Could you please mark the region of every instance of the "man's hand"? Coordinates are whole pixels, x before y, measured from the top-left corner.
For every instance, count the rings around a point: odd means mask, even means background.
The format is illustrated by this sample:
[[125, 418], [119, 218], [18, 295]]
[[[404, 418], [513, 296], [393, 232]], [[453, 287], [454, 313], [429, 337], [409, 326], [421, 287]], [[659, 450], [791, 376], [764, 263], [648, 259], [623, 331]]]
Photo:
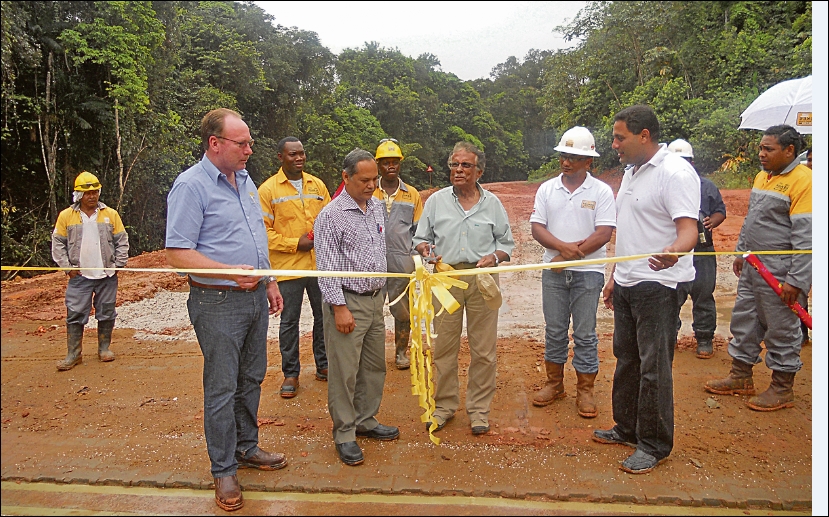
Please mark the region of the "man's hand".
[[745, 261], [742, 257], [736, 257], [733, 262], [732, 269], [735, 275], [739, 278], [741, 274]]
[[278, 283], [274, 280], [267, 284], [267, 295], [269, 303], [269, 315], [276, 315], [281, 314], [284, 306], [283, 298], [278, 287]]
[[672, 251], [669, 247], [662, 250], [667, 253], [650, 256], [648, 260], [650, 269], [658, 271], [672, 267], [678, 262], [680, 256], [670, 253]]
[[[561, 256], [563, 255], [557, 255], [551, 260], [551, 264], [553, 262], [563, 262], [566, 260]], [[551, 272], [552, 271], [558, 274], [562, 273], [564, 269], [563, 267], [559, 268], [551, 268]]]
[[304, 235], [299, 238], [297, 247], [297, 251], [308, 251], [314, 248], [314, 241], [307, 236], [309, 235]]
[[797, 300], [802, 290], [784, 282], [782, 286], [782, 290], [780, 296], [781, 300], [788, 306], [793, 305]]
[[81, 273], [77, 270], [69, 270], [71, 271], [67, 271], [66, 273], [70, 279], [71, 279], [79, 275]]
[[[231, 275], [230, 278], [234, 281], [241, 287], [245, 289], [251, 289], [255, 288], [261, 279], [261, 276], [239, 275]], [[253, 270], [254, 266], [243, 264], [241, 265], [237, 265], [231, 266], [231, 269], [236, 269]]]
[[602, 296], [605, 307], [611, 310], [614, 310], [613, 302], [613, 298], [614, 284], [613, 274], [611, 273], [610, 277], [603, 289]]
[[563, 243], [558, 247], [558, 251], [559, 251], [564, 260], [576, 260], [583, 259], [586, 255], [578, 248], [585, 240], [579, 240], [581, 241]]
[[333, 307], [336, 327], [338, 331], [344, 334], [350, 334], [355, 328], [355, 322], [352, 314], [346, 305], [334, 305]]

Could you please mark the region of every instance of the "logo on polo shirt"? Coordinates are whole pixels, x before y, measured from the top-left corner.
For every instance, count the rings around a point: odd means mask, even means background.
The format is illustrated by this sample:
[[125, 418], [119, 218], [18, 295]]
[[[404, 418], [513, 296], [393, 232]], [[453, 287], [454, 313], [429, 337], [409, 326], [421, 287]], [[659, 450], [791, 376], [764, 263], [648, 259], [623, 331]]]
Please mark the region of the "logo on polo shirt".
[[595, 210], [596, 206], [596, 202], [595, 201], [591, 201], [583, 200], [581, 204], [581, 208], [589, 209], [591, 210]]

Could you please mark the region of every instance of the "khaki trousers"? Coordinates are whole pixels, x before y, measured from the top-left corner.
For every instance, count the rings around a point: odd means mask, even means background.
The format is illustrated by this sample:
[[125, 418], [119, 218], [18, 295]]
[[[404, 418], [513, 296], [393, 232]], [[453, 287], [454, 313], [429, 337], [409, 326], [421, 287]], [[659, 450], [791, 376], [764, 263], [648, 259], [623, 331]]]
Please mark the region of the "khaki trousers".
[[323, 303], [323, 321], [328, 360], [328, 408], [333, 424], [333, 437], [336, 444], [356, 441], [355, 429], [370, 430], [379, 425], [375, 417], [380, 408], [386, 373], [385, 350], [385, 327], [383, 315], [384, 297], [379, 293], [374, 296], [361, 296], [344, 291], [346, 303], [355, 321], [355, 328], [350, 334], [343, 334], [336, 329], [333, 306]]
[[[436, 406], [435, 415], [445, 421], [453, 416], [459, 405], [458, 359], [464, 312], [467, 320], [467, 331], [470, 353], [470, 365], [468, 371], [466, 402], [466, 408], [470, 421], [481, 420], [487, 422], [491, 404], [496, 390], [496, 350], [498, 310], [488, 309], [478, 288], [475, 276], [460, 276], [459, 279], [469, 284], [468, 289], [453, 287], [449, 290], [461, 306], [452, 315], [445, 312], [436, 318], [435, 323], [436, 338], [434, 356], [435, 365], [437, 372], [435, 398]], [[474, 264], [459, 264], [454, 266], [457, 270], [474, 268]], [[492, 274], [493, 279], [498, 283], [498, 274]]]

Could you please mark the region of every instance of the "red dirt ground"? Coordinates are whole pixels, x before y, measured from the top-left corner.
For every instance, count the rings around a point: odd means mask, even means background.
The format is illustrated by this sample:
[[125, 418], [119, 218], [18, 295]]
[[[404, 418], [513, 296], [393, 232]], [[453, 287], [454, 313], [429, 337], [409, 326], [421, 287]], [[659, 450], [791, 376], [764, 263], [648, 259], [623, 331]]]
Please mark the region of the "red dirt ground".
[[[478, 487], [513, 486], [502, 493], [521, 497], [531, 485], [550, 497], [593, 498], [595, 494], [630, 494], [635, 503], [671, 493], [676, 501], [701, 500], [705, 494], [723, 504], [759, 504], [768, 501], [807, 507], [811, 502], [812, 375], [811, 346], [803, 349], [804, 368], [795, 381], [795, 408], [766, 414], [749, 411], [740, 397], [710, 396], [701, 389], [705, 379], [725, 376], [729, 363], [724, 336], [717, 336], [715, 358], [705, 361], [694, 358], [692, 337], [680, 342], [674, 363], [676, 444], [669, 461], [648, 477], [621, 474], [616, 465], [630, 453], [622, 447], [599, 445], [589, 440], [592, 429], [612, 426], [610, 395], [614, 359], [611, 348], [612, 332], [600, 333], [600, 372], [595, 386], [600, 415], [592, 420], [581, 419], [575, 412], [575, 375], [568, 362], [565, 381], [568, 398], [541, 409], [527, 403], [542, 382], [544, 340], [522, 335], [499, 336], [497, 391], [490, 420], [493, 431], [482, 437], [472, 437], [464, 410], [441, 432], [442, 447], [429, 446], [415, 398], [411, 395], [408, 372], [394, 370], [391, 332], [387, 340], [388, 372], [380, 420], [401, 427], [401, 439], [391, 444], [363, 443], [367, 459], [359, 474], [381, 480], [414, 477], [429, 478], [433, 492], [452, 490], [472, 495]], [[197, 343], [133, 338], [134, 330], [116, 328], [113, 349], [119, 355], [114, 363], [99, 363], [94, 354], [94, 331], [87, 331], [85, 363], [69, 372], [57, 373], [53, 364], [65, 355], [64, 294], [66, 276], [61, 272], [2, 283], [2, 479], [83, 479], [122, 482], [138, 479], [194, 479], [205, 487], [211, 482], [202, 426], [201, 358]], [[245, 473], [242, 482], [314, 491], [339, 483], [356, 471], [342, 469], [331, 444], [331, 421], [327, 414], [325, 383], [314, 381], [309, 335], [302, 336], [301, 359], [304, 366], [298, 397], [287, 401], [276, 395], [282, 380], [277, 336], [269, 337], [269, 370], [263, 386], [260, 414], [262, 446], [287, 453], [291, 464], [278, 474]], [[500, 198], [509, 213], [517, 245], [512, 264], [538, 262], [527, 222], [538, 184], [517, 182], [485, 185]], [[162, 290], [185, 291], [185, 280], [173, 273], [120, 273], [118, 305], [150, 297]], [[748, 191], [723, 191], [729, 217], [715, 233], [716, 249], [732, 251], [747, 207]], [[127, 267], [166, 267], [163, 250], [131, 258]], [[762, 364], [755, 367], [755, 381], [762, 390], [768, 385], [770, 371]], [[465, 386], [468, 349], [464, 340], [461, 350], [461, 386]], [[517, 308], [516, 300], [505, 295], [505, 302]], [[719, 303], [733, 305], [733, 294]]]

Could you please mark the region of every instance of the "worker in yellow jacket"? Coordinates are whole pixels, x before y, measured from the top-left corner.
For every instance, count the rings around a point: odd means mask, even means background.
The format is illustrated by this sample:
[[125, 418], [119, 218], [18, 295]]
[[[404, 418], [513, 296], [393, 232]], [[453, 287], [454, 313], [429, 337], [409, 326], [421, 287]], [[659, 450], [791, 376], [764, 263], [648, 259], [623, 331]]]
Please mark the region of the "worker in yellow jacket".
[[116, 271], [90, 268], [117, 268], [126, 266], [129, 247], [127, 234], [119, 214], [113, 209], [100, 202], [101, 184], [95, 175], [85, 171], [79, 174], [74, 183], [73, 204], [59, 214], [52, 236], [52, 258], [62, 268], [83, 268], [65, 272], [69, 278], [65, 295], [67, 310], [67, 357], [57, 364], [58, 371], [67, 371], [82, 362], [82, 343], [84, 328], [89, 319], [90, 311], [94, 304], [96, 319], [98, 323], [98, 357], [103, 362], [114, 361], [115, 354], [109, 349], [116, 316], [115, 306], [118, 283]]
[[[297, 138], [288, 136], [277, 144], [277, 156], [282, 165], [278, 172], [264, 182], [258, 189], [268, 237], [269, 255], [272, 268], [280, 270], [316, 270], [316, 259], [314, 250], [313, 229], [314, 221], [322, 209], [331, 199], [328, 190], [322, 180], [303, 171], [306, 159], [303, 145]], [[316, 277], [277, 276], [278, 285], [284, 301], [284, 308], [280, 319], [279, 342], [284, 380], [279, 392], [282, 398], [292, 398], [296, 396], [299, 384], [300, 363], [299, 358], [299, 323], [303, 299], [303, 293], [307, 293], [313, 316], [312, 348], [316, 365], [316, 379], [327, 382], [328, 364], [324, 337], [322, 307], [322, 297]]]

